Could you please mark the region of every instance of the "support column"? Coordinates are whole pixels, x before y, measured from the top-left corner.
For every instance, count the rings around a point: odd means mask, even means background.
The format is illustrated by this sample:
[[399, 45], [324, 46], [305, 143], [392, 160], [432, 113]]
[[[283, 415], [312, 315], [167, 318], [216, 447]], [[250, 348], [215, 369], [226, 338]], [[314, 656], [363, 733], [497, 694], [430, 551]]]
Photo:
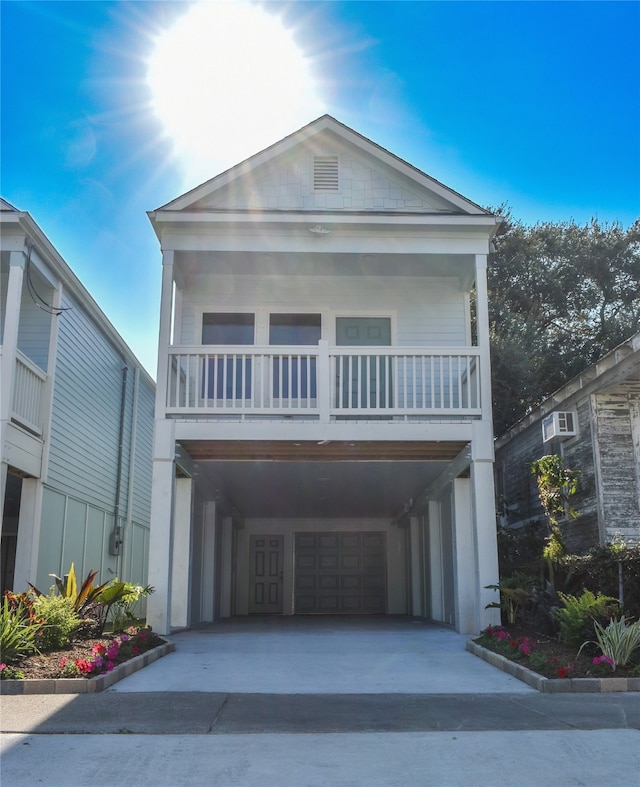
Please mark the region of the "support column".
[[441, 528], [440, 503], [430, 499], [428, 506], [428, 522], [430, 569], [430, 585], [431, 607], [429, 617], [436, 621], [444, 622], [444, 582], [442, 560], [442, 549], [443, 551]]
[[156, 420], [155, 426], [152, 480], [151, 520], [149, 546], [149, 583], [155, 588], [155, 592], [149, 597], [147, 607], [147, 620], [157, 634], [170, 634], [171, 591], [173, 536], [175, 466], [174, 456], [175, 450], [174, 424], [170, 421]]
[[497, 528], [495, 507], [493, 426], [492, 420], [490, 342], [489, 329], [487, 275], [487, 255], [476, 255], [477, 334], [480, 353], [481, 375], [482, 420], [473, 422], [471, 477], [474, 519], [474, 532], [476, 547], [478, 593], [478, 618], [477, 629], [480, 630], [491, 624], [500, 624], [500, 609], [485, 609], [487, 604], [499, 601], [499, 592], [485, 589], [487, 585], [497, 584], [499, 580], [499, 571], [497, 549]]
[[164, 250], [163, 258], [160, 316], [158, 353], [155, 416], [158, 420], [164, 417], [167, 404], [167, 389], [169, 361], [168, 352], [171, 342], [171, 329], [173, 304], [174, 260], [174, 252], [170, 250]]
[[203, 540], [201, 572], [201, 622], [213, 622], [215, 617], [215, 584], [216, 580], [215, 571], [216, 560], [215, 547], [216, 521], [216, 501], [209, 501], [204, 505], [203, 524]]
[[192, 502], [193, 482], [191, 478], [177, 478], [175, 482], [174, 503], [174, 520], [173, 529], [174, 533], [172, 563], [171, 588], [171, 613], [170, 620], [172, 629], [189, 627], [190, 623], [190, 590], [191, 568], [192, 520]]
[[475, 255], [476, 275], [476, 315], [477, 339], [480, 356], [480, 385], [482, 420], [492, 423], [491, 365], [490, 354], [490, 345], [487, 276], [487, 255]]
[[415, 617], [422, 617], [424, 613], [423, 608], [422, 579], [423, 575], [422, 566], [422, 558], [420, 544], [420, 520], [416, 517], [410, 517], [410, 550], [412, 586], [411, 591], [412, 595], [411, 614]]
[[[5, 310], [2, 349], [0, 356], [0, 443], [1, 459], [4, 452], [8, 423], [10, 422], [13, 405], [13, 392], [15, 376], [16, 357], [25, 259], [22, 251], [10, 251], [10, 263]], [[0, 476], [0, 511], [3, 510], [6, 486], [6, 466]]]
[[470, 482], [465, 478], [455, 478], [453, 482], [453, 516], [454, 538], [454, 585], [456, 630], [464, 634], [471, 634], [476, 633], [478, 615], [477, 610], [477, 590], [474, 533], [471, 499]]
[[220, 611], [220, 617], [225, 618], [230, 617], [232, 613], [231, 604], [232, 590], [231, 586], [234, 574], [233, 567], [233, 521], [231, 517], [227, 517], [223, 520], [222, 543], [221, 551], [222, 551], [220, 566], [222, 566]]
[[37, 575], [39, 551], [43, 488], [39, 479], [31, 478], [25, 478], [22, 482], [22, 486], [14, 574], [14, 582], [13, 591], [22, 592], [29, 590], [28, 582], [39, 583], [39, 579]]

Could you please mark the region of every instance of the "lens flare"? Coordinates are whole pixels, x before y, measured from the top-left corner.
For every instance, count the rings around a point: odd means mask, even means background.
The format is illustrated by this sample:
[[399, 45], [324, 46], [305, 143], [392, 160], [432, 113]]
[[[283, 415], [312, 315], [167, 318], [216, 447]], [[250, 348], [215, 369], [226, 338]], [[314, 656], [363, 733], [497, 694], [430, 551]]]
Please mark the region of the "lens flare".
[[223, 1], [196, 3], [168, 29], [159, 35], [149, 60], [147, 78], [152, 94], [153, 109], [174, 146], [174, 152], [183, 165], [186, 181], [200, 182], [253, 154], [314, 119], [325, 111], [315, 86], [310, 63], [295, 42], [292, 34], [278, 17], [249, 2]]

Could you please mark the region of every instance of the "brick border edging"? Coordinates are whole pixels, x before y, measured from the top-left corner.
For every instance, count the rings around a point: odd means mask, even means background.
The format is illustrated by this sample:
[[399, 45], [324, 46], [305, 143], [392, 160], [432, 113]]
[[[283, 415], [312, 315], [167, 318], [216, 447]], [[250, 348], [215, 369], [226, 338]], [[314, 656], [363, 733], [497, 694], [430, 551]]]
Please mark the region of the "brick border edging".
[[134, 673], [175, 650], [175, 643], [167, 641], [166, 642], [117, 666], [110, 672], [90, 678], [66, 678], [34, 680], [16, 680], [12, 679], [0, 680], [0, 694], [11, 695], [68, 694], [78, 694], [95, 693], [103, 691], [122, 679]]
[[640, 692], [640, 678], [579, 678], [555, 679], [544, 677], [522, 665], [515, 662], [480, 645], [471, 639], [466, 642], [466, 650], [485, 661], [529, 685], [539, 691], [545, 693], [589, 693], [612, 692]]

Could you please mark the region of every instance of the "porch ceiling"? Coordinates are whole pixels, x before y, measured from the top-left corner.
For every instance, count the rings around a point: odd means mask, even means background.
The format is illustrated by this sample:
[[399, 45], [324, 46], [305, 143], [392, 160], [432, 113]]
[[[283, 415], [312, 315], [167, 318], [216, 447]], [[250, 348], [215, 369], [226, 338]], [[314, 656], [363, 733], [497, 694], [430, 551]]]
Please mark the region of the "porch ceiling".
[[[205, 497], [223, 497], [245, 518], [320, 518], [324, 517], [347, 518], [369, 517], [395, 519], [447, 466], [450, 461], [466, 444], [409, 443], [330, 443], [323, 445], [312, 443], [293, 444], [282, 442], [272, 443], [245, 445], [234, 443], [226, 443], [227, 455], [220, 444], [207, 455], [203, 445], [191, 455], [196, 461], [196, 481]], [[191, 452], [192, 444], [183, 446]]]

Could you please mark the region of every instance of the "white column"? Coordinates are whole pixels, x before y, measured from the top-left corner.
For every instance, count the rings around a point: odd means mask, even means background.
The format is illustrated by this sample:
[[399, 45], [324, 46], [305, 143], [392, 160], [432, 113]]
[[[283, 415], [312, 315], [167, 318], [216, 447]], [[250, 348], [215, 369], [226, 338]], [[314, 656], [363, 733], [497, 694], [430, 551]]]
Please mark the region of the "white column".
[[[16, 357], [24, 267], [24, 255], [22, 251], [11, 251], [4, 320], [2, 351], [0, 355], [0, 457], [4, 456], [4, 448], [13, 405], [13, 391], [15, 376]], [[6, 483], [6, 466], [0, 476], [0, 506], [4, 506]]]
[[177, 478], [175, 482], [174, 503], [173, 545], [171, 587], [171, 615], [170, 620], [172, 629], [189, 627], [190, 621], [190, 595], [192, 527], [192, 496], [193, 482], [191, 478]]
[[480, 384], [482, 419], [487, 421], [491, 424], [492, 418], [491, 373], [488, 303], [487, 274], [487, 255], [475, 255], [476, 273], [476, 314], [477, 338], [480, 357]]
[[155, 414], [157, 419], [164, 418], [167, 401], [168, 351], [171, 341], [171, 326], [172, 318], [174, 273], [173, 269], [174, 251], [163, 251], [163, 259], [160, 316], [158, 354], [156, 396]]
[[422, 588], [422, 559], [420, 547], [420, 520], [416, 517], [410, 517], [410, 549], [411, 569], [412, 591], [412, 615], [415, 617], [423, 617]]
[[155, 588], [155, 592], [149, 597], [147, 607], [147, 621], [158, 634], [170, 634], [171, 588], [171, 570], [172, 564], [175, 467], [174, 457], [175, 451], [174, 425], [172, 421], [156, 420], [155, 427], [152, 484], [151, 516], [149, 546], [149, 583]]
[[328, 342], [325, 340], [319, 340], [319, 351], [317, 375], [317, 397], [320, 423], [329, 423], [330, 417], [331, 398], [333, 387], [333, 383], [330, 379], [330, 364]]
[[476, 633], [477, 625], [477, 589], [474, 532], [471, 502], [470, 480], [456, 477], [453, 481], [454, 571], [455, 605], [456, 630], [464, 634]]
[[14, 577], [14, 592], [21, 592], [29, 590], [28, 582], [36, 583], [39, 581], [37, 576], [42, 508], [42, 502], [43, 488], [40, 480], [33, 478], [25, 478], [22, 483]]
[[221, 567], [222, 565], [221, 589], [220, 614], [222, 618], [230, 617], [232, 613], [231, 606], [231, 586], [233, 579], [234, 572], [232, 563], [233, 559], [233, 521], [231, 517], [226, 517], [223, 521]]
[[428, 506], [429, 557], [430, 561], [430, 589], [431, 603], [430, 618], [437, 621], [444, 621], [444, 582], [442, 561], [443, 557], [442, 552], [443, 547], [442, 542], [441, 527], [440, 504], [436, 501], [430, 500]]
[[215, 565], [216, 505], [215, 501], [209, 501], [204, 505], [203, 520], [203, 544], [201, 560], [201, 622], [213, 622], [215, 615]]
[[498, 591], [486, 589], [486, 586], [498, 584], [499, 578], [493, 463], [494, 455], [491, 425], [484, 421], [473, 422], [471, 478], [473, 501], [475, 546], [477, 566], [477, 592], [479, 603], [477, 629], [478, 631], [491, 624], [495, 625], [500, 623], [500, 609], [485, 609], [487, 604], [500, 601]]

